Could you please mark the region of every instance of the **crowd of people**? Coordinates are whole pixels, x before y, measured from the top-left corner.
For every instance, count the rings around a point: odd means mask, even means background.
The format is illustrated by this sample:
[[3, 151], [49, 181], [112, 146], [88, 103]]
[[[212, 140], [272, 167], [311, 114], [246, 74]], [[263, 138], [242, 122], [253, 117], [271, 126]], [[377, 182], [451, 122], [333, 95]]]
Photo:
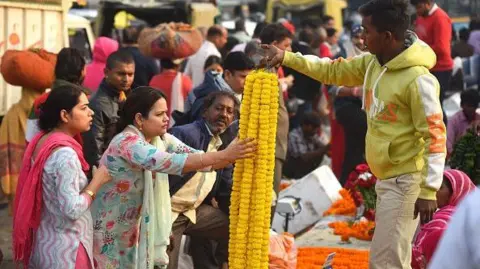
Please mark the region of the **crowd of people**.
[[[480, 117], [477, 111], [480, 98], [476, 89], [462, 92], [461, 110], [447, 121], [441, 105], [450, 89], [454, 61], [452, 57], [468, 57], [476, 52], [475, 31], [460, 30], [460, 41], [452, 43], [451, 21], [443, 10], [430, 0], [372, 0], [359, 9], [363, 21], [349, 21], [342, 33], [335, 29], [334, 17], [326, 16], [321, 21], [305, 20], [297, 29], [287, 20], [271, 24], [259, 23], [251, 37], [245, 32], [244, 20], [237, 20], [233, 36], [222, 26], [214, 25], [205, 32], [204, 42], [198, 51], [188, 59], [152, 59], [142, 54], [137, 43], [142, 28], [130, 26], [124, 30], [121, 42], [105, 37], [97, 38], [93, 53], [93, 62], [87, 64], [77, 49], [65, 48], [58, 52], [52, 89], [31, 102], [31, 112], [26, 125], [23, 161], [8, 173], [17, 175], [1, 181], [18, 179], [16, 191], [6, 190], [14, 218], [13, 243], [14, 260], [32, 268], [178, 268], [182, 235], [188, 235], [194, 268], [228, 268], [228, 220], [233, 171], [236, 160], [254, 156], [257, 143], [251, 139], [238, 140], [240, 109], [246, 76], [265, 62], [279, 77], [279, 107], [275, 154], [274, 191], [278, 196], [281, 178], [299, 179], [317, 169], [328, 155], [332, 168], [342, 186], [356, 166], [366, 162], [379, 180], [377, 184], [376, 228], [370, 252], [370, 268], [425, 268], [432, 258], [442, 235], [461, 200], [476, 188], [467, 175], [457, 170], [444, 170], [445, 162], [455, 143]], [[409, 4], [416, 6], [417, 18], [412, 27], [407, 10]], [[448, 268], [437, 262], [436, 268]]]

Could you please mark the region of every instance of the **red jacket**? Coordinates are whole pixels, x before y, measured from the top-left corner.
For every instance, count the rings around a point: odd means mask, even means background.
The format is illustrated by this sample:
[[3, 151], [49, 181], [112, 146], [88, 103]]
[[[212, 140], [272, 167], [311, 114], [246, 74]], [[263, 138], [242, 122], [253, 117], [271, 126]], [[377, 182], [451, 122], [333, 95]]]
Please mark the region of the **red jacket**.
[[430, 46], [436, 54], [437, 58], [437, 62], [431, 71], [447, 71], [453, 69], [453, 61], [451, 57], [452, 24], [450, 18], [447, 13], [435, 4], [427, 17], [418, 16], [416, 20], [416, 32], [419, 38]]

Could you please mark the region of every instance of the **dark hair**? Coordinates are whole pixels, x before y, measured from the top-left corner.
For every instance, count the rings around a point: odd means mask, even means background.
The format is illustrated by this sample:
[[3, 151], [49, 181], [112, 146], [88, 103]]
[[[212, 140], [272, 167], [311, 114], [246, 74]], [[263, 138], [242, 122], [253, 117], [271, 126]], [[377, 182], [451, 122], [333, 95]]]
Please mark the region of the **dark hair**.
[[472, 16], [470, 20], [469, 26], [469, 30], [472, 31], [479, 30], [480, 28], [480, 21], [478, 17], [478, 15], [474, 15], [476, 16]]
[[236, 45], [240, 44], [240, 41], [236, 38], [232, 36], [228, 36], [230, 37], [227, 37], [227, 41], [225, 45], [222, 49], [221, 51], [222, 57], [226, 57], [226, 56]]
[[479, 93], [475, 90], [471, 89], [472, 90], [467, 90], [462, 92], [461, 95], [461, 106], [466, 105], [474, 107], [478, 107], [478, 106], [480, 102], [480, 97]]
[[266, 26], [263, 30], [260, 35], [260, 39], [263, 45], [264, 44], [272, 44], [274, 41], [281, 42], [287, 38], [293, 39], [293, 36], [291, 32], [285, 27], [282, 24], [278, 23], [274, 23]]
[[246, 42], [245, 50], [244, 50], [246, 55], [249, 57], [251, 57], [255, 54], [261, 50], [261, 48], [258, 42], [256, 41], [251, 41], [247, 43]]
[[445, 176], [444, 175], [442, 184], [446, 186], [449, 190], [451, 194], [453, 193], [453, 189], [452, 184], [450, 180], [451, 179], [447, 179], [449, 178]]
[[309, 30], [303, 29], [299, 32], [298, 40], [304, 42], [308, 44], [311, 44], [315, 39], [315, 31], [308, 29]]
[[414, 6], [418, 5], [419, 4], [429, 3], [432, 1], [430, 0], [410, 0], [410, 3]]
[[235, 115], [239, 112], [240, 103], [236, 96], [231, 92], [227, 91], [214, 91], [205, 97], [203, 104], [203, 111], [205, 111], [209, 109], [213, 104], [216, 100], [217, 98], [224, 97], [230, 98], [234, 103]]
[[300, 23], [301, 28], [310, 28], [315, 29], [317, 28], [322, 24], [317, 20], [309, 18], [302, 20]]
[[328, 15], [324, 15], [322, 18], [323, 23], [325, 23], [331, 20], [335, 20], [334, 19], [332, 16]]
[[131, 53], [126, 49], [123, 48], [116, 51], [109, 55], [107, 59], [106, 66], [107, 69], [113, 69], [117, 63], [121, 63], [128, 64], [134, 63], [134, 59]]
[[372, 23], [378, 32], [390, 31], [397, 40], [403, 40], [406, 32], [410, 25], [410, 17], [407, 12], [408, 6], [408, 2], [405, 0], [372, 0], [358, 8], [362, 17], [367, 17], [371, 16]]
[[123, 43], [126, 44], [136, 44], [138, 41], [138, 39], [142, 30], [143, 30], [144, 26], [127, 26], [123, 31]]
[[210, 66], [214, 64], [217, 64], [222, 65], [222, 59], [219, 57], [215, 55], [213, 55], [209, 56], [206, 60], [204, 65], [204, 69], [205, 69]]
[[222, 36], [223, 34], [223, 28], [221, 26], [217, 25], [214, 25], [210, 27], [207, 32], [207, 36], [208, 38]]
[[259, 24], [258, 22], [254, 30], [253, 34], [253, 38], [259, 38], [261, 33], [263, 30], [268, 24], [265, 22], [260, 22]]
[[245, 20], [243, 19], [239, 19], [235, 21], [235, 31], [245, 31]]
[[328, 37], [333, 37], [337, 32], [337, 30], [333, 28], [328, 28], [327, 30], [326, 28], [327, 36]]
[[144, 118], [148, 118], [149, 113], [153, 106], [158, 100], [162, 99], [166, 99], [165, 95], [159, 90], [149, 86], [142, 86], [134, 89], [129, 95], [127, 99], [119, 111], [119, 120], [117, 123], [116, 129], [117, 133], [121, 132], [129, 125], [134, 124], [135, 116], [139, 112]]
[[161, 59], [160, 61], [160, 65], [163, 71], [163, 69], [173, 69], [179, 66], [173, 62], [172, 59]]
[[463, 28], [459, 30], [459, 39], [466, 42], [468, 41], [470, 35], [470, 31], [466, 28]]
[[40, 109], [38, 125], [41, 130], [45, 132], [48, 132], [60, 125], [61, 121], [60, 114], [62, 110], [66, 110], [67, 112], [71, 112], [73, 108], [77, 105], [79, 101], [79, 97], [83, 94], [83, 90], [81, 87], [74, 84], [70, 84], [57, 87], [50, 92], [46, 100], [40, 107]]
[[321, 125], [321, 118], [319, 114], [314, 112], [310, 112], [303, 115], [301, 122], [301, 125], [310, 125], [316, 127], [320, 127]]
[[81, 53], [78, 49], [72, 48], [64, 48], [58, 53], [55, 68], [55, 75], [56, 79], [61, 79], [76, 84], [81, 84], [82, 76], [83, 71], [86, 63]]
[[224, 61], [223, 68], [226, 70], [228, 70], [233, 73], [236, 71], [239, 71], [250, 70], [254, 69], [255, 65], [252, 59], [251, 59], [243, 52], [239, 51], [235, 51], [228, 54]]

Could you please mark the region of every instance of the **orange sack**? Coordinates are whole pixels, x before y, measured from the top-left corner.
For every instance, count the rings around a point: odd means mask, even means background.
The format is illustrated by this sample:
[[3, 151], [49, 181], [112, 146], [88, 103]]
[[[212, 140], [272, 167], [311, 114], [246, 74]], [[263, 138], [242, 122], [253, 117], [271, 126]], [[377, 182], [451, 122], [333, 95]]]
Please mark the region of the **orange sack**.
[[198, 29], [194, 28], [188, 24], [180, 23], [167, 23], [158, 25], [154, 28], [145, 28], [140, 34], [138, 43], [140, 51], [147, 56], [162, 59], [179, 59], [188, 57], [196, 53], [202, 45], [203, 41], [202, 35]]
[[54, 79], [54, 72], [57, 55], [41, 49], [34, 49], [32, 50], [7, 50], [3, 55], [1, 60], [0, 71], [6, 82], [12, 85], [19, 86], [35, 90], [42, 91], [52, 86]]

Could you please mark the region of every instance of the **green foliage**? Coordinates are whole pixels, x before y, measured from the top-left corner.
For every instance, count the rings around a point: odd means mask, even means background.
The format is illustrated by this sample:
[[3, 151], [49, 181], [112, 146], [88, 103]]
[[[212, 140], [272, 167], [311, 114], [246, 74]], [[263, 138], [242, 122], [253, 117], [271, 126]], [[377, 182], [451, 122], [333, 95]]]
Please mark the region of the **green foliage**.
[[465, 135], [461, 138], [458, 141], [454, 146], [453, 152], [450, 158], [449, 164], [451, 168], [460, 170], [464, 172], [471, 178], [472, 182], [476, 185], [480, 184], [480, 137], [475, 133], [473, 129], [469, 129]]

